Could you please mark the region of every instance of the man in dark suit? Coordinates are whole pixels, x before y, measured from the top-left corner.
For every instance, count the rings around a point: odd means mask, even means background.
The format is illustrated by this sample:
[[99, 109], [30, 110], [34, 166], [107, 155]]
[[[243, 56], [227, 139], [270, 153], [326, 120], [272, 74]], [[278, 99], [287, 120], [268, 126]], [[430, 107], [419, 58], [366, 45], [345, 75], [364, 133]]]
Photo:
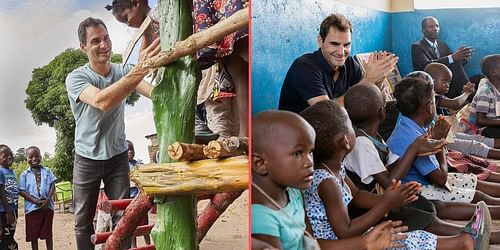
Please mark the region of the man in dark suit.
[[464, 70], [463, 66], [471, 57], [473, 50], [471, 47], [462, 46], [456, 51], [452, 53], [446, 43], [437, 40], [440, 29], [439, 24], [436, 18], [430, 16], [423, 19], [421, 25], [424, 38], [421, 40], [412, 44], [412, 59], [414, 70], [419, 70], [423, 71], [426, 65], [433, 62], [439, 62], [444, 64], [449, 67], [453, 74], [450, 84], [450, 89], [446, 97], [453, 98], [461, 94], [463, 87], [469, 80], [469, 79]]

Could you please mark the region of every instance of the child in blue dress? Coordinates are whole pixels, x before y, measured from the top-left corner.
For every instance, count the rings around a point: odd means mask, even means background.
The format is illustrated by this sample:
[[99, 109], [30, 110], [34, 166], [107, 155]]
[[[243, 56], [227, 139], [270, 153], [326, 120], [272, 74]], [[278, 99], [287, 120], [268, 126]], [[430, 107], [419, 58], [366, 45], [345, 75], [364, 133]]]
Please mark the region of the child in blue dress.
[[[306, 121], [296, 114], [288, 111], [266, 111], [258, 114], [253, 118], [252, 141], [252, 234], [253, 241], [269, 245], [279, 249], [295, 250], [303, 249], [305, 229], [306, 229], [304, 206], [301, 190], [309, 188], [313, 179], [313, 165], [312, 152], [314, 145], [315, 131]], [[322, 245], [325, 249], [337, 247], [341, 249], [364, 249], [369, 246], [373, 249], [384, 249], [395, 245], [394, 239], [402, 238], [401, 235], [393, 235], [393, 232], [399, 232], [403, 230], [398, 223], [385, 222], [378, 226], [368, 235], [332, 242]]]
[[29, 165], [28, 169], [24, 170], [19, 179], [19, 187], [21, 196], [23, 196], [25, 200], [26, 241], [31, 243], [32, 249], [38, 249], [38, 239], [42, 239], [46, 241], [46, 248], [49, 250], [53, 249], [52, 229], [54, 213], [54, 202], [55, 182], [57, 179], [54, 175], [51, 170], [41, 165], [41, 154], [38, 147], [32, 146], [26, 149], [26, 159]]
[[[315, 165], [314, 177], [310, 188], [305, 191], [306, 209], [307, 216], [311, 224], [314, 235], [320, 243], [361, 235], [373, 225], [380, 221], [389, 210], [415, 200], [415, 195], [419, 190], [420, 185], [414, 182], [402, 184], [393, 180], [391, 186], [385, 190], [383, 196], [374, 194], [358, 189], [346, 175], [343, 160], [346, 154], [350, 152], [355, 143], [355, 134], [346, 111], [332, 100], [320, 102], [304, 110], [301, 114], [315, 129], [317, 134], [314, 151]], [[480, 242], [481, 246], [489, 244], [489, 231], [491, 220], [488, 209], [484, 202], [479, 202], [475, 214], [468, 228], [472, 228], [471, 233], [462, 233], [454, 236], [440, 237], [425, 231], [413, 231], [408, 234], [408, 238], [403, 241], [406, 249], [473, 249], [474, 241]], [[361, 216], [352, 220], [349, 218], [347, 206], [352, 205], [370, 210]]]

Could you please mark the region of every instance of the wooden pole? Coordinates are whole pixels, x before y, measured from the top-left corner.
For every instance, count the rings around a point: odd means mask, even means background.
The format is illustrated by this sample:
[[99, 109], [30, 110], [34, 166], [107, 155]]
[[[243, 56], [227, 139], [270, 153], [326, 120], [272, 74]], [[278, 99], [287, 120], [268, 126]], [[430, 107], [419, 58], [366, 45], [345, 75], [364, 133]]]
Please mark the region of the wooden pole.
[[[201, 73], [195, 59], [188, 52], [188, 56], [180, 56], [167, 67], [158, 68], [156, 81], [158, 83], [152, 91], [153, 112], [159, 145], [159, 163], [172, 162], [167, 153], [167, 146], [175, 142], [194, 143], [194, 125], [196, 96]], [[184, 195], [172, 197], [156, 196], [155, 201], [157, 208], [157, 223], [151, 233], [157, 249], [198, 249], [198, 244], [196, 240], [196, 203], [194, 195]], [[176, 43], [185, 39], [193, 33], [192, 10], [191, 5], [193, 1], [179, 0], [160, 0], [157, 5], [160, 16], [160, 37], [162, 50], [167, 50], [173, 47]]]

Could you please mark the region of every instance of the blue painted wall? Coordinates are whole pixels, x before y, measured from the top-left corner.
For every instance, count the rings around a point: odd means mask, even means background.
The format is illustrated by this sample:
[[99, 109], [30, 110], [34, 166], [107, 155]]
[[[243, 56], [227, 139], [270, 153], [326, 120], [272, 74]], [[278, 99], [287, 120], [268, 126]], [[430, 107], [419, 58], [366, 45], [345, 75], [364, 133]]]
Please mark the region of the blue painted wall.
[[393, 42], [392, 46], [393, 50], [400, 58], [398, 65], [402, 74], [407, 74], [413, 70], [411, 59], [411, 44], [418, 40], [422, 39], [423, 35], [421, 31], [421, 20], [427, 16], [433, 16], [437, 18], [440, 24], [440, 39], [446, 42], [453, 52], [462, 45], [471, 46], [475, 49], [473, 56], [469, 62], [464, 66], [469, 76], [481, 74], [479, 65], [481, 58], [489, 54], [500, 53], [500, 43], [498, 39], [500, 36], [500, 8], [478, 8], [476, 9], [451, 9], [429, 10], [417, 10], [412, 12], [392, 13], [392, 26]]
[[284, 78], [289, 67], [298, 56], [317, 50], [317, 38], [321, 21], [328, 15], [332, 13], [344, 13], [352, 22], [354, 27], [352, 53], [360, 53], [378, 50], [391, 50], [392, 43], [391, 38], [391, 16], [387, 13], [348, 5], [332, 1], [290, 0], [257, 0], [252, 2], [252, 113], [270, 109], [277, 109], [280, 91]]

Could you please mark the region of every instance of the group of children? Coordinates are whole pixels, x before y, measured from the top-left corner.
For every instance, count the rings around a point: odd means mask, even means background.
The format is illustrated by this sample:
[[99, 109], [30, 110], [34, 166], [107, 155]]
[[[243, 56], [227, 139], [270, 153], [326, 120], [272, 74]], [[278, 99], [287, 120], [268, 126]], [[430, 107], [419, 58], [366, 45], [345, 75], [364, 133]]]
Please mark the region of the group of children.
[[[472, 164], [457, 168], [449, 168], [451, 148], [464, 155], [474, 154], [478, 156], [498, 159], [499, 142], [495, 136], [500, 116], [500, 54], [484, 57], [481, 67], [486, 78], [480, 83], [471, 105], [471, 122], [486, 128], [479, 134], [456, 133], [451, 141], [446, 139], [450, 128], [448, 108], [459, 110], [474, 91], [474, 84], [466, 84], [462, 95], [452, 99], [443, 96], [448, 92], [451, 71], [441, 63], [430, 63], [424, 72], [414, 72], [396, 84], [394, 94], [400, 114], [387, 144], [379, 134], [379, 128], [385, 117], [385, 98], [375, 85], [358, 84], [350, 88], [344, 97], [344, 108], [333, 101], [322, 101], [297, 114], [284, 111], [264, 111], [253, 117], [252, 142], [252, 241], [255, 248], [303, 249], [309, 231], [317, 240], [321, 249], [343, 248], [348, 249], [383, 249], [402, 246], [407, 249], [488, 249], [489, 244], [500, 244], [500, 232], [491, 229], [491, 218], [500, 219], [498, 207], [500, 199], [498, 174], [495, 170]], [[441, 219], [469, 220], [465, 227], [446, 222]]]
[[54, 213], [54, 202], [53, 198], [55, 190], [55, 183], [57, 179], [50, 169], [41, 165], [41, 154], [39, 148], [34, 146], [27, 148], [25, 153], [27, 162], [29, 166], [20, 176], [18, 184], [15, 172], [10, 168], [13, 163], [13, 154], [10, 148], [6, 145], [1, 144], [0, 149], [0, 214], [2, 231], [0, 233], [0, 249], [18, 249], [18, 245], [14, 238], [18, 213], [18, 199], [20, 194], [24, 199], [26, 230], [26, 241], [31, 243], [32, 249], [38, 249], [38, 239], [46, 240], [46, 249], [53, 250], [52, 231], [52, 225]]
[[[24, 170], [17, 181], [15, 172], [11, 168], [13, 161], [13, 154], [10, 148], [6, 145], [0, 145], [0, 219], [2, 231], [0, 233], [0, 249], [18, 249], [18, 245], [14, 238], [18, 214], [18, 199], [20, 194], [24, 199], [26, 230], [26, 241], [31, 243], [32, 249], [38, 249], [38, 239], [45, 240], [47, 250], [53, 249], [52, 228], [54, 213], [54, 202], [55, 184], [57, 179], [50, 169], [41, 165], [41, 156], [40, 149], [34, 145], [25, 150], [26, 160], [29, 166], [29, 169]], [[140, 163], [134, 159], [135, 153], [134, 147], [132, 142], [127, 140], [128, 145], [129, 167], [131, 168], [138, 167]], [[107, 213], [108, 220], [105, 215], [101, 214], [101, 221], [98, 220], [96, 224], [96, 231], [102, 231], [106, 228], [107, 224], [111, 224], [111, 216]], [[138, 187], [132, 186], [130, 190], [130, 197], [134, 197], [138, 195]], [[147, 244], [150, 244], [150, 239], [148, 235], [143, 238]], [[146, 217], [141, 223], [141, 225], [149, 224]], [[134, 248], [136, 245], [135, 236], [132, 243]], [[109, 230], [113, 225], [109, 225]]]

